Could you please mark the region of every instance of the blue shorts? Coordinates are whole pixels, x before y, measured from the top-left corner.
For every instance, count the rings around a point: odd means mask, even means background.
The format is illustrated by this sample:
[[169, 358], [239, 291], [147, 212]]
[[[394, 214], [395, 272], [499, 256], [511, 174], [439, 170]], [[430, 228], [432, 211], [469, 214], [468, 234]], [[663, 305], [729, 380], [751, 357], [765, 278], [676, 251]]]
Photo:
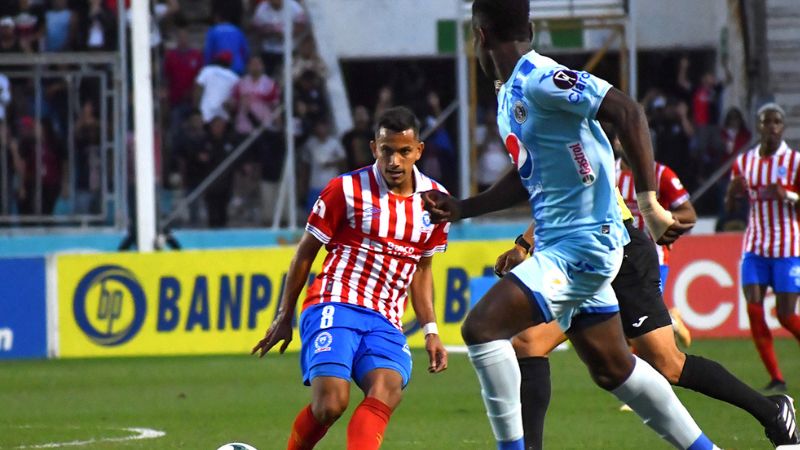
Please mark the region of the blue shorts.
[[302, 345], [300, 359], [304, 385], [309, 385], [313, 378], [321, 376], [331, 376], [348, 380], [354, 380], [360, 385], [363, 377], [372, 370], [382, 368], [395, 370], [402, 376], [404, 388], [410, 379], [412, 367], [411, 354], [405, 336], [379, 313], [359, 306], [337, 303], [322, 303], [310, 307], [303, 312], [301, 318], [301, 339]]
[[760, 256], [750, 252], [746, 252], [741, 262], [741, 282], [742, 286], [751, 285], [760, 285], [771, 286], [776, 293], [800, 293], [800, 257], [773, 258]]
[[660, 284], [661, 292], [663, 293], [666, 286], [667, 276], [668, 278], [669, 266], [667, 265], [660, 265]]
[[510, 273], [510, 277], [531, 299], [540, 310], [546, 322], [556, 319], [563, 331], [569, 329], [573, 317], [579, 314], [605, 314], [619, 312], [618, 300], [611, 286], [611, 282], [619, 270], [623, 256], [623, 248], [610, 248], [599, 240], [594, 234], [582, 233], [568, 239], [563, 239], [541, 250], [536, 250], [532, 256], [514, 268]]

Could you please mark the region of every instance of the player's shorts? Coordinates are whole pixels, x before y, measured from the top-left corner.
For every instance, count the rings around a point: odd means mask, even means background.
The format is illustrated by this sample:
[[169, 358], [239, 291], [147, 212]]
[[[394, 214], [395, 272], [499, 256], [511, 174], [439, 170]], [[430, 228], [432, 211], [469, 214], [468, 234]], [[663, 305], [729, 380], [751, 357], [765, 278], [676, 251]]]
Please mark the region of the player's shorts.
[[592, 233], [576, 233], [575, 235], [535, 252], [532, 256], [514, 268], [510, 273], [509, 279], [517, 284], [528, 296], [541, 313], [545, 321], [557, 320], [562, 330], [568, 330], [574, 317], [579, 314], [604, 314], [615, 313], [619, 311], [618, 303], [610, 284], [619, 269], [622, 258], [622, 248], [613, 248], [604, 243], [604, 236]]
[[313, 378], [321, 376], [330, 376], [355, 381], [360, 385], [363, 378], [370, 371], [380, 368], [395, 370], [402, 376], [404, 388], [409, 381], [412, 368], [411, 354], [405, 336], [379, 313], [360, 306], [337, 303], [322, 303], [308, 307], [302, 314], [300, 335], [302, 344], [300, 359], [304, 385], [309, 385]]
[[661, 285], [661, 272], [655, 245], [646, 233], [633, 226], [626, 220], [626, 227], [630, 236], [631, 240], [624, 248], [624, 257], [619, 272], [613, 281], [612, 286], [619, 302], [620, 314], [625, 335], [629, 338], [636, 338], [653, 330], [672, 324], [668, 310], [663, 299]]
[[759, 256], [751, 252], [746, 252], [741, 262], [741, 278], [743, 286], [752, 285], [764, 285], [771, 286], [776, 293], [800, 293], [800, 257], [795, 257], [775, 258]]

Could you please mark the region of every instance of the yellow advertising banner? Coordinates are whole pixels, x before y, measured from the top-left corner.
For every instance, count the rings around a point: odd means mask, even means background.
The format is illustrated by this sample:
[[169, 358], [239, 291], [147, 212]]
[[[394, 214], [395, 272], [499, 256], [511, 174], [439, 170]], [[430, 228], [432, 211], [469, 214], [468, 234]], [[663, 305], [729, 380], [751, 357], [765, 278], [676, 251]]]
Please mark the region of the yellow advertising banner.
[[[254, 346], [274, 319], [287, 272], [294, 250], [291, 246], [262, 249], [189, 251], [142, 254], [134, 253], [117, 253], [78, 255], [61, 255], [57, 257], [58, 346], [61, 357], [183, 354], [246, 353]], [[434, 299], [441, 336], [446, 345], [461, 344], [460, 325], [470, 305], [470, 278], [491, 275], [496, 256], [510, 247], [507, 241], [488, 242], [456, 242], [451, 244], [447, 252], [434, 257]], [[410, 346], [422, 346], [424, 341], [409, 302], [404, 321]], [[311, 277], [319, 270], [325, 256], [321, 253], [315, 262]], [[296, 331], [290, 349], [299, 350], [299, 336]]]

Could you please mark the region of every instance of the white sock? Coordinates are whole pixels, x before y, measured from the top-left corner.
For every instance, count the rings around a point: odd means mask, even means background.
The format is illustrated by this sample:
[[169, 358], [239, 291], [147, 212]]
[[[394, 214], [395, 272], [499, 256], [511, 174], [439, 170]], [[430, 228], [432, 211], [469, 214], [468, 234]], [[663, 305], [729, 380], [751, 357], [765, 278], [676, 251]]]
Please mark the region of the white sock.
[[480, 344], [467, 346], [469, 357], [477, 373], [481, 386], [481, 393], [495, 438], [499, 442], [514, 441], [523, 438], [523, 429], [521, 412], [520, 393], [521, 376], [517, 359], [510, 340], [498, 340]]
[[644, 423], [677, 448], [687, 449], [693, 445], [703, 433], [688, 412], [675, 395], [666, 379], [655, 370], [645, 361], [636, 357], [634, 370], [626, 381], [611, 392], [621, 401], [627, 404], [643, 419]]

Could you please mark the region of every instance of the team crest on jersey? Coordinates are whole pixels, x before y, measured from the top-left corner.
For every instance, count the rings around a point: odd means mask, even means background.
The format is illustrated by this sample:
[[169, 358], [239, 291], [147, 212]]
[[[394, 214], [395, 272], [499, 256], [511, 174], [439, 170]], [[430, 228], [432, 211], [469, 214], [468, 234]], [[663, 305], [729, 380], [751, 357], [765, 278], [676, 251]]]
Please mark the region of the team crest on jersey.
[[578, 75], [574, 72], [569, 70], [565, 70], [561, 69], [563, 70], [559, 70], [553, 74], [553, 81], [556, 86], [561, 89], [565, 90], [573, 88], [576, 84], [578, 80]]
[[514, 133], [509, 133], [505, 140], [506, 147], [522, 179], [528, 179], [532, 176], [533, 170], [533, 162], [530, 154]]
[[432, 223], [430, 215], [428, 211], [423, 211], [421, 218], [422, 224], [425, 229], [432, 227]]
[[313, 206], [312, 210], [312, 214], [316, 214], [318, 216], [323, 219], [325, 218], [326, 208], [325, 202], [320, 198], [322, 197], [318, 198]]
[[779, 166], [777, 169], [778, 176], [781, 177], [785, 177], [787, 173], [788, 172], [786, 167], [784, 166]]
[[515, 102], [513, 110], [514, 116], [515, 121], [519, 124], [525, 123], [528, 114], [524, 104], [521, 100]]
[[315, 354], [323, 352], [331, 351], [332, 336], [329, 332], [325, 331], [316, 336], [314, 343], [315, 349]]
[[596, 176], [594, 172], [583, 148], [581, 142], [575, 142], [567, 145], [567, 148], [570, 154], [579, 176], [583, 185], [588, 187], [593, 184], [596, 179]]

